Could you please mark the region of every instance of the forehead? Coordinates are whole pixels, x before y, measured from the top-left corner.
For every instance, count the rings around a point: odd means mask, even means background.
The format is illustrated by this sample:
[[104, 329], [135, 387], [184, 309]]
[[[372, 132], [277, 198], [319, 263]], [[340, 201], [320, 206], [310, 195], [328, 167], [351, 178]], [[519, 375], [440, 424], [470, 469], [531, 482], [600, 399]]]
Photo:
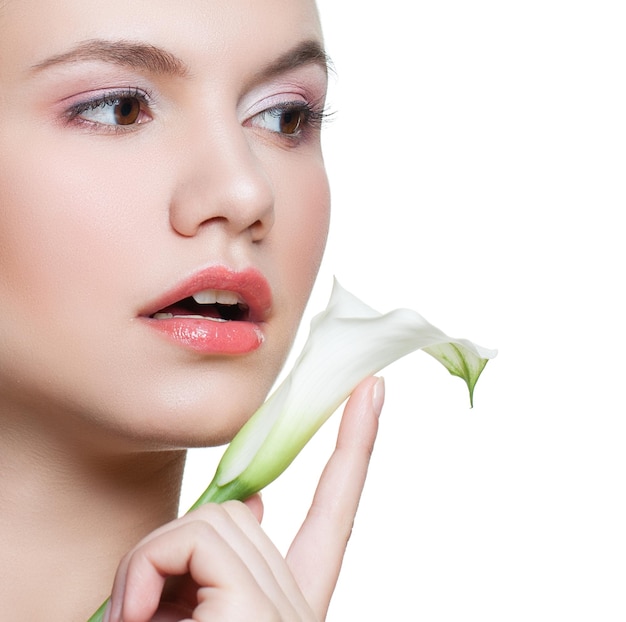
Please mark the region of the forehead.
[[5, 72], [33, 66], [51, 57], [57, 56], [85, 41], [98, 39], [140, 41], [169, 50], [193, 66], [209, 65], [214, 69], [223, 63], [243, 67], [270, 61], [301, 41], [321, 41], [322, 37], [315, 0], [175, 0], [106, 0], [56, 0], [50, 3], [33, 0], [0, 0], [0, 66]]

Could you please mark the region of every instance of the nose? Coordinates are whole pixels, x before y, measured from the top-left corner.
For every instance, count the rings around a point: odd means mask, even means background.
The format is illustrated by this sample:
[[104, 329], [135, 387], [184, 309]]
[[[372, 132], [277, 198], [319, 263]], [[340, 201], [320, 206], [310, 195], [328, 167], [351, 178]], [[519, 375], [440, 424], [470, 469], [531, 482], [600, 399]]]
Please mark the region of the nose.
[[172, 228], [182, 236], [193, 237], [208, 223], [220, 223], [233, 237], [247, 232], [253, 241], [259, 241], [267, 235], [274, 222], [274, 193], [271, 182], [260, 159], [254, 152], [246, 137], [244, 128], [237, 122], [233, 122], [228, 126], [214, 127], [206, 131], [192, 131], [181, 146], [182, 164], [170, 205], [170, 221]]

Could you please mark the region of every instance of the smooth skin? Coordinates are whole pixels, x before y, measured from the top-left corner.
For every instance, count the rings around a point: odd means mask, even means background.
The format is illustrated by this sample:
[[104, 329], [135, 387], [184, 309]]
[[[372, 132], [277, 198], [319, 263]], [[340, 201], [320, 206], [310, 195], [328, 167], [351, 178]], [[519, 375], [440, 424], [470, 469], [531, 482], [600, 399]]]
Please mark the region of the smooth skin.
[[[324, 620], [362, 489], [382, 398], [382, 386], [368, 379], [348, 403], [336, 450], [323, 477], [310, 513], [285, 561], [260, 529], [261, 499], [208, 507], [176, 520], [187, 447], [227, 443], [266, 397], [290, 349], [321, 261], [329, 222], [329, 193], [317, 122], [324, 107], [327, 78], [320, 25], [314, 0], [54, 0], [0, 0], [0, 437], [0, 615], [12, 621], [84, 622], [109, 595], [114, 576], [112, 620], [307, 620]], [[262, 345], [253, 351], [235, 355], [201, 353], [164, 339], [141, 315], [154, 303], [197, 273], [217, 267], [260, 272], [271, 290], [273, 304], [261, 321]], [[311, 116], [299, 116], [303, 106], [316, 112]]]

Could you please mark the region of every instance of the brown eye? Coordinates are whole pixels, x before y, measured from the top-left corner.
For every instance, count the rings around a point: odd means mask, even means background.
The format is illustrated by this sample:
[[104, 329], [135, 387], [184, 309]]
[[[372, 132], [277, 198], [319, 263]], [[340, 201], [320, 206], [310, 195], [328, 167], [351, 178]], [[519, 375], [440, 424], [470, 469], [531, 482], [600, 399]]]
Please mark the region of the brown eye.
[[281, 135], [294, 137], [300, 135], [306, 128], [310, 113], [309, 109], [304, 107], [299, 101], [296, 105], [288, 104], [284, 104], [264, 110], [256, 115], [250, 120], [250, 124]]
[[134, 126], [146, 123], [152, 120], [150, 112], [150, 99], [148, 95], [141, 92], [128, 89], [122, 92], [112, 92], [77, 104], [69, 108], [66, 113], [69, 122], [78, 123], [86, 122], [94, 126], [126, 127], [130, 130]]
[[141, 111], [141, 106], [139, 100], [134, 97], [125, 97], [117, 100], [114, 106], [114, 113], [117, 124], [122, 125], [129, 125], [136, 123]]
[[297, 133], [301, 126], [303, 121], [304, 111], [295, 109], [293, 110], [282, 111], [280, 117], [280, 132], [287, 135], [292, 135]]

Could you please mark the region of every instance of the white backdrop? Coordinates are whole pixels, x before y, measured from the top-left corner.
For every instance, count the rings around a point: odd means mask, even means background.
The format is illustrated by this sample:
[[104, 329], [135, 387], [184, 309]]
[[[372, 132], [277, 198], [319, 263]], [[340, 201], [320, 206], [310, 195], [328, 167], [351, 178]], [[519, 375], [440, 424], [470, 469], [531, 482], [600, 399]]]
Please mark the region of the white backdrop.
[[[338, 72], [329, 97], [337, 118], [325, 129], [325, 149], [333, 193], [333, 222], [327, 255], [298, 343], [302, 343], [311, 315], [324, 308], [334, 274], [346, 288], [382, 311], [405, 305], [416, 309], [446, 332], [500, 350], [477, 385], [474, 410], [469, 409], [464, 385], [422, 352], [413, 354], [386, 369], [387, 399], [369, 479], [328, 621], [486, 621], [626, 620], [626, 547], [626, 434], [624, 398], [624, 231], [626, 136], [626, 22], [619, 12], [623, 2], [533, 0], [503, 1], [319, 0], [329, 50]], [[332, 447], [338, 419], [336, 415], [308, 446], [287, 473], [265, 491], [266, 529], [285, 551], [304, 515], [317, 478]], [[186, 508], [210, 479], [222, 449], [192, 451], [183, 497]]]

